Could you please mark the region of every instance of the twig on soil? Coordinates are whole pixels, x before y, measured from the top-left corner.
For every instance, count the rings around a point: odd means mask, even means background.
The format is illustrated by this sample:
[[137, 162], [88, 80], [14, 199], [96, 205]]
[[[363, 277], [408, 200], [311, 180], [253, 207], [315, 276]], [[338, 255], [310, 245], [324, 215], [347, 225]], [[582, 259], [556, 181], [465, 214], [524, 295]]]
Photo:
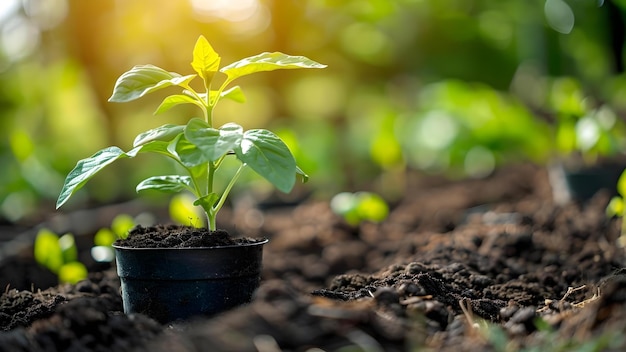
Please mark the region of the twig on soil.
[[573, 306], [577, 308], [581, 308], [585, 306], [585, 305], [594, 301], [600, 298], [601, 293], [600, 292], [600, 287], [598, 287], [597, 286], [596, 291], [592, 297], [590, 297], [590, 298], [578, 303], [574, 303]]
[[[557, 308], [559, 312], [565, 312], [566, 299], [573, 293], [581, 290], [587, 288], [586, 284], [575, 288], [569, 286], [567, 291], [564, 295], [558, 302]], [[600, 288], [598, 287], [596, 291], [592, 297], [583, 301], [576, 303], [571, 303], [571, 306], [578, 308], [582, 308], [587, 304], [596, 300], [600, 298]], [[545, 306], [537, 310], [538, 313], [544, 312], [550, 309], [556, 309], [551, 304], [555, 301], [546, 298], [545, 302]]]
[[566, 298], [570, 296], [571, 294], [575, 292], [583, 289], [586, 288], [586, 285], [583, 285], [576, 288], [570, 287], [569, 286], [567, 291], [564, 295], [559, 302], [560, 302], [560, 304], [564, 303]]
[[462, 300], [459, 300], [459, 305], [465, 316], [468, 322], [473, 329], [477, 329], [480, 327], [478, 323], [474, 321], [473, 313], [471, 309], [471, 307], [469, 303], [468, 302], [466, 306], [466, 302], [464, 299], [460, 299]]
[[426, 295], [424, 296], [413, 296], [406, 299], [400, 301], [400, 304], [405, 305], [407, 305], [420, 302], [426, 300], [432, 300], [434, 296], [430, 295]]

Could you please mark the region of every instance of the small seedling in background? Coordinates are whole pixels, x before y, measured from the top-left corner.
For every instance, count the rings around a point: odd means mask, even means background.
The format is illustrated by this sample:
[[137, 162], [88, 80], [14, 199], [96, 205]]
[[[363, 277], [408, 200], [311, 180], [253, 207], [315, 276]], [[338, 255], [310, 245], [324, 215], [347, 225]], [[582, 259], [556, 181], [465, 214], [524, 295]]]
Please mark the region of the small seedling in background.
[[94, 235], [94, 247], [91, 248], [91, 255], [94, 260], [98, 262], [112, 262], [115, 257], [114, 251], [112, 244], [119, 238], [125, 238], [128, 236], [128, 232], [136, 225], [135, 221], [130, 215], [124, 214], [120, 214], [113, 219], [110, 228], [102, 228]]
[[175, 222], [182, 225], [191, 226], [198, 228], [205, 226], [202, 216], [202, 212], [200, 208], [194, 205], [194, 197], [187, 193], [183, 193], [173, 196], [169, 203], [169, 214], [171, 219]]
[[626, 194], [626, 170], [621, 175], [618, 181], [617, 186], [618, 196], [615, 196], [612, 198], [607, 206], [606, 211], [607, 216], [612, 217], [617, 217], [621, 218], [622, 222], [621, 227], [621, 235], [618, 239], [618, 245], [623, 248], [626, 247], [626, 206], [625, 202]]
[[69, 233], [59, 237], [57, 234], [47, 229], [41, 229], [38, 233], [34, 245], [34, 252], [35, 260], [41, 265], [47, 268], [58, 276], [59, 282], [64, 283], [75, 283], [87, 277], [87, 270], [85, 266], [78, 261], [78, 253], [74, 236]]
[[623, 138], [626, 127], [617, 117], [615, 112], [608, 105], [596, 106], [590, 97], [585, 97], [580, 82], [570, 78], [561, 78], [553, 82], [549, 99], [549, 103], [556, 115], [556, 126], [555, 140], [557, 149], [564, 155], [578, 155], [585, 164], [592, 165], [602, 156], [608, 156], [615, 155], [623, 151]]
[[343, 192], [334, 196], [330, 203], [331, 208], [334, 213], [343, 217], [348, 224], [355, 226], [365, 221], [380, 222], [387, 218], [389, 211], [387, 203], [381, 197], [376, 194], [368, 192], [359, 192], [353, 193], [347, 192]]

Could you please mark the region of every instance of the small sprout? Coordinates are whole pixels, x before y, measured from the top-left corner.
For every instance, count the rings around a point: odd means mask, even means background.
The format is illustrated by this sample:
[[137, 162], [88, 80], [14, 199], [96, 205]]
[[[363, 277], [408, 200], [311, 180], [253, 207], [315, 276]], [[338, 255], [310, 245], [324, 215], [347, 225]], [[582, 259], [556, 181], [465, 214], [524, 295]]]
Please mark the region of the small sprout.
[[91, 257], [97, 262], [112, 262], [114, 258], [114, 251], [112, 245], [118, 239], [122, 239], [127, 237], [129, 232], [136, 224], [135, 220], [130, 215], [124, 214], [120, 214], [113, 219], [110, 228], [102, 228], [94, 235], [94, 246], [91, 250]]
[[68, 233], [60, 237], [53, 232], [44, 228], [39, 231], [35, 240], [34, 247], [34, 252], [35, 260], [41, 265], [47, 268], [58, 276], [59, 282], [73, 284], [87, 277], [87, 270], [85, 266], [77, 260], [78, 254], [74, 236]]
[[618, 181], [617, 186], [618, 196], [614, 196], [610, 201], [606, 208], [606, 213], [607, 217], [617, 217], [622, 219], [621, 227], [621, 235], [617, 241], [618, 245], [623, 248], [626, 247], [626, 209], [624, 200], [626, 196], [626, 170], [622, 172], [622, 173]]
[[125, 214], [121, 214], [116, 216], [113, 220], [111, 225], [111, 229], [116, 236], [120, 238], [126, 238], [130, 230], [135, 227], [135, 220], [129, 215]]
[[59, 237], [53, 232], [44, 228], [39, 231], [36, 237], [34, 245], [34, 254], [36, 262], [45, 267], [56, 274], [64, 263], [62, 250], [59, 244]]
[[112, 245], [118, 238], [114, 231], [108, 228], [103, 228], [99, 230], [98, 231], [94, 237], [94, 244], [97, 246], [112, 246]]
[[70, 262], [63, 265], [60, 269], [58, 275], [60, 283], [61, 282], [67, 283], [74, 284], [86, 278], [88, 273], [86, 268], [81, 262], [76, 261], [74, 262]]
[[194, 206], [194, 198], [188, 194], [184, 193], [176, 195], [170, 200], [169, 207], [169, 214], [171, 219], [178, 224], [186, 225], [198, 228], [205, 226], [200, 208]]
[[388, 204], [379, 195], [369, 192], [359, 192], [353, 193], [347, 192], [343, 192], [334, 196], [330, 202], [330, 206], [334, 213], [343, 217], [348, 224], [355, 226], [365, 221], [378, 222], [385, 220], [389, 212]]

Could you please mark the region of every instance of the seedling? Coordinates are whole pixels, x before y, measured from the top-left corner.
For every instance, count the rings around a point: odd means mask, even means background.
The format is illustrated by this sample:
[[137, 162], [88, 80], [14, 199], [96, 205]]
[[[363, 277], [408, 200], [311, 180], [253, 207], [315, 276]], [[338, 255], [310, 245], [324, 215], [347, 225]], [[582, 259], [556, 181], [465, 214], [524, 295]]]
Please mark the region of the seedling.
[[87, 270], [84, 265], [77, 260], [77, 249], [73, 235], [68, 233], [60, 237], [52, 231], [44, 228], [39, 231], [35, 240], [34, 247], [34, 255], [36, 262], [47, 268], [58, 276], [59, 281], [63, 283], [75, 283], [87, 277]]
[[[57, 209], [61, 206], [90, 179], [106, 166], [121, 158], [132, 158], [141, 153], [154, 153], [163, 155], [175, 161], [186, 171], [186, 175], [170, 175], [150, 177], [138, 184], [135, 190], [140, 191], [149, 189], [177, 193], [188, 189], [195, 197], [194, 205], [202, 207], [207, 217], [209, 230], [216, 230], [216, 216], [239, 177], [246, 168], [250, 168], [283, 192], [289, 192], [294, 187], [297, 173], [306, 181], [308, 177], [296, 164], [295, 159], [286, 144], [274, 133], [264, 129], [243, 130], [242, 126], [231, 122], [215, 129], [213, 123], [213, 112], [216, 105], [223, 97], [241, 102], [245, 100], [242, 90], [239, 86], [228, 88], [232, 82], [241, 77], [254, 73], [281, 69], [322, 68], [326, 66], [302, 56], [292, 56], [277, 52], [267, 52], [241, 60], [220, 68], [220, 57], [204, 37], [200, 36], [195, 45], [191, 65], [196, 73], [184, 76], [152, 65], [138, 65], [121, 75], [117, 81], [109, 102], [129, 102], [161, 89], [172, 86], [182, 88], [182, 94], [167, 96], [156, 110], [155, 115], [181, 104], [191, 104], [197, 106], [202, 114], [202, 118], [191, 118], [186, 125], [166, 124], [139, 134], [134, 140], [133, 149], [126, 152], [115, 146], [102, 149], [90, 157], [79, 161], [74, 169], [68, 174], [56, 205]], [[215, 190], [214, 183], [216, 174], [225, 159], [232, 155], [242, 163], [222, 191]], [[197, 91], [189, 85], [198, 75], [203, 83], [203, 90]], [[217, 85], [215, 79], [219, 74], [226, 75], [221, 84]]]
[[578, 155], [584, 164], [593, 165], [600, 157], [620, 154], [624, 149], [624, 143], [623, 134], [626, 127], [617, 117], [615, 112], [609, 105], [596, 105], [591, 98], [585, 97], [579, 82], [570, 78], [560, 78], [553, 83], [549, 102], [555, 113], [555, 141], [557, 150], [565, 156]]
[[123, 239], [127, 237], [130, 230], [136, 225], [134, 220], [130, 215], [124, 214], [119, 214], [112, 221], [110, 228], [102, 228], [94, 235], [94, 245], [91, 249], [91, 257], [97, 262], [112, 262], [115, 256], [112, 244], [118, 239]]
[[355, 226], [365, 221], [378, 222], [382, 221], [387, 217], [389, 210], [387, 203], [378, 195], [370, 192], [359, 192], [353, 193], [347, 192], [343, 192], [334, 196], [331, 201], [330, 206], [334, 213], [343, 217], [348, 224]]
[[618, 239], [618, 245], [623, 248], [626, 247], [626, 205], [625, 201], [626, 195], [626, 171], [624, 171], [618, 180], [617, 187], [618, 195], [613, 197], [608, 204], [606, 209], [606, 213], [608, 217], [618, 217], [622, 219], [621, 228], [621, 235]]

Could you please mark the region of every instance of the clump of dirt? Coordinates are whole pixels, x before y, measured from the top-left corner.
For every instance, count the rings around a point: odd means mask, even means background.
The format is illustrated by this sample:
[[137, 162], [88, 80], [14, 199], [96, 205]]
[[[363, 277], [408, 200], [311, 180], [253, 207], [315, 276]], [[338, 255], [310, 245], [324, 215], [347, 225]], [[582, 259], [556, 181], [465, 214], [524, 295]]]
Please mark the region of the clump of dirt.
[[158, 225], [146, 227], [138, 226], [131, 230], [126, 239], [118, 239], [114, 244], [121, 247], [142, 248], [183, 248], [210, 247], [229, 246], [248, 243], [255, 243], [261, 240], [246, 238], [233, 238], [227, 231], [223, 230], [210, 231], [208, 228], [198, 228], [169, 224], [171, 225]]
[[119, 292], [119, 281], [113, 271], [100, 273], [92, 273], [89, 278], [74, 285], [63, 285], [38, 292], [11, 290], [0, 296], [0, 329], [5, 332], [0, 333], [0, 351], [130, 351], [145, 345], [163, 331], [164, 327], [153, 320], [141, 315], [127, 316], [122, 313], [122, 302]]

